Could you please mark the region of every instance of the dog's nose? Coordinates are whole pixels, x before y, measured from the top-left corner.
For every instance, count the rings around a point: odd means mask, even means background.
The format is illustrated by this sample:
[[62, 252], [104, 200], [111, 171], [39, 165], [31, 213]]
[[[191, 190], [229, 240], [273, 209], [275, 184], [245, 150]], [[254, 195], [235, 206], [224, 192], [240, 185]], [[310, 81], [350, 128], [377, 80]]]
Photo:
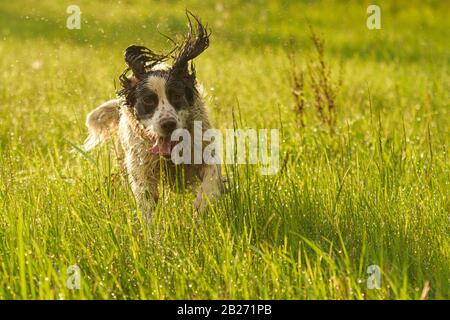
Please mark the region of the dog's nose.
[[160, 126], [162, 130], [166, 133], [170, 133], [174, 131], [177, 126], [177, 124], [176, 120], [172, 118], [167, 118], [169, 119], [162, 119], [160, 123]]

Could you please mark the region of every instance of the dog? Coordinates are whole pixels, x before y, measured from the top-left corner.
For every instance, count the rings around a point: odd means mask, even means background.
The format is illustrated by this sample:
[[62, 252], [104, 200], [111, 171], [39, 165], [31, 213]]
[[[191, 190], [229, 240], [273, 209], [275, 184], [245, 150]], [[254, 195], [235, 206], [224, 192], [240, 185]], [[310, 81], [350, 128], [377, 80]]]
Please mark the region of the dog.
[[[203, 211], [207, 206], [209, 201], [216, 199], [223, 191], [223, 185], [220, 164], [192, 164], [174, 164], [170, 157], [174, 144], [170, 136], [177, 129], [185, 129], [193, 135], [195, 121], [201, 121], [203, 131], [211, 128], [204, 102], [203, 90], [197, 80], [194, 66], [192, 61], [209, 47], [210, 32], [194, 14], [187, 12], [189, 30], [181, 44], [176, 46], [169, 54], [158, 54], [143, 46], [132, 45], [125, 50], [125, 62], [128, 68], [118, 77], [122, 88], [117, 93], [117, 98], [104, 103], [89, 113], [86, 122], [89, 134], [84, 144], [84, 150], [88, 151], [115, 135], [118, 136], [118, 141], [131, 188], [141, 211], [149, 222], [159, 197], [159, 189], [161, 182], [173, 186], [179, 181], [188, 186], [201, 184], [193, 205], [199, 211]], [[204, 148], [203, 143], [199, 146], [192, 144], [192, 148]], [[167, 63], [169, 59], [173, 60], [171, 65]], [[193, 21], [196, 26], [194, 31]]]

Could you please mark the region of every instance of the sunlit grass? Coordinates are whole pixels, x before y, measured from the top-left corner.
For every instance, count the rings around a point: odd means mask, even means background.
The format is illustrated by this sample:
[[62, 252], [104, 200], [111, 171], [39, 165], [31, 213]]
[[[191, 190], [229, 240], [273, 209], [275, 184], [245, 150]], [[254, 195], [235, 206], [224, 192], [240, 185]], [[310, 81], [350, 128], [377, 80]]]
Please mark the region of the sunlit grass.
[[[437, 2], [401, 2], [383, 7], [383, 30], [371, 32], [365, 28], [366, 4], [334, 2], [278, 4], [274, 2], [242, 5], [237, 1], [220, 5], [208, 3], [145, 5], [146, 1], [116, 3], [79, 1], [85, 19], [80, 31], [65, 30], [66, 5], [46, 0], [30, 6], [18, 1], [0, 5], [0, 250], [0, 298], [74, 299], [138, 299], [234, 298], [255, 299], [408, 299], [449, 297], [450, 244], [449, 209], [449, 95], [448, 50], [449, 27], [444, 11]], [[85, 138], [84, 118], [89, 110], [114, 95], [114, 80], [123, 69], [122, 52], [127, 45], [135, 42], [167, 49], [169, 45], [155, 30], [158, 23], [164, 33], [183, 32], [185, 6], [198, 13], [214, 30], [211, 47], [197, 62], [198, 75], [210, 96], [209, 107], [214, 126], [223, 129], [233, 127], [233, 114], [239, 127], [280, 128], [282, 133], [280, 162], [286, 161], [282, 171], [274, 176], [260, 176], [257, 166], [226, 167], [230, 179], [229, 192], [204, 215], [195, 214], [192, 204], [194, 194], [165, 194], [157, 208], [151, 227], [142, 222], [127, 182], [115, 165], [113, 149], [106, 145], [86, 156], [69, 152]], [[342, 66], [344, 82], [338, 97], [337, 128], [331, 135], [310, 106], [306, 109], [305, 128], [300, 129], [295, 117], [290, 85], [286, 50], [289, 39], [294, 36], [299, 60], [307, 61], [314, 52], [307, 33], [306, 18], [326, 38], [326, 56], [336, 73]], [[76, 264], [81, 270], [81, 290], [68, 290], [66, 267]], [[368, 290], [366, 283], [369, 265], [378, 265], [382, 271], [380, 290]], [[423, 291], [429, 282], [430, 292]]]

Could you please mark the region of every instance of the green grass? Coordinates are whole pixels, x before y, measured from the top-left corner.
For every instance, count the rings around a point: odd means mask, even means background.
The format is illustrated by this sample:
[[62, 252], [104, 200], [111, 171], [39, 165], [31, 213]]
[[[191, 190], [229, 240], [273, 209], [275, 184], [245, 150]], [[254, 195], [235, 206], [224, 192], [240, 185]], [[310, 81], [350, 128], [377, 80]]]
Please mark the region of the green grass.
[[[193, 298], [262, 299], [418, 299], [429, 282], [428, 299], [449, 299], [450, 293], [449, 158], [449, 48], [450, 28], [447, 5], [438, 1], [381, 1], [382, 29], [371, 31], [366, 28], [367, 2], [353, 1], [253, 2], [228, 1], [219, 6], [213, 1], [149, 3], [142, 1], [101, 2], [77, 1], [83, 16], [82, 30], [65, 29], [67, 3], [47, 0], [30, 4], [25, 1], [9, 1], [0, 5], [0, 299], [189, 299]], [[70, 153], [73, 144], [80, 145], [85, 137], [84, 118], [91, 109], [114, 95], [114, 82], [124, 67], [122, 52], [132, 42], [167, 49], [170, 45], [156, 32], [157, 25], [166, 34], [185, 31], [185, 7], [199, 14], [213, 28], [211, 47], [196, 63], [198, 76], [210, 95], [209, 108], [214, 126], [224, 129], [233, 126], [233, 112], [239, 127], [282, 129], [281, 161], [289, 154], [283, 171], [274, 176], [260, 176], [256, 166], [227, 167], [232, 177], [230, 192], [205, 214], [196, 215], [192, 206], [193, 195], [167, 193], [159, 203], [152, 226], [145, 225], [136, 211], [136, 204], [125, 177], [119, 175], [110, 146], [104, 146], [87, 157]], [[320, 121], [310, 102], [306, 109], [304, 129], [298, 128], [289, 81], [289, 62], [285, 51], [290, 38], [294, 38], [299, 63], [305, 63], [315, 50], [308, 38], [307, 21], [326, 39], [325, 55], [335, 75], [342, 65], [343, 83], [338, 95], [337, 124], [334, 135]], [[377, 265], [382, 269], [381, 289], [371, 291], [366, 286], [368, 265]], [[66, 268], [76, 263], [81, 269], [81, 290], [68, 290]], [[311, 88], [306, 87], [306, 96], [311, 103]]]

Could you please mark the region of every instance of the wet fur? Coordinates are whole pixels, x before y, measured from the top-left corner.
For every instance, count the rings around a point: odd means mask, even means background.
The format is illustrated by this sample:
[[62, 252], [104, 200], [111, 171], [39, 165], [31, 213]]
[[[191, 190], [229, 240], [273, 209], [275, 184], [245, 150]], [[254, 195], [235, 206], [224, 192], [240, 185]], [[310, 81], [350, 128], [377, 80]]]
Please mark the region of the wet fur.
[[[194, 185], [196, 181], [200, 181], [200, 187], [194, 203], [195, 207], [201, 210], [206, 207], [207, 199], [213, 199], [221, 193], [222, 185], [219, 165], [206, 165], [186, 164], [175, 166], [170, 160], [163, 157], [167, 155], [171, 132], [176, 128], [182, 128], [190, 131], [192, 144], [195, 140], [193, 134], [194, 121], [201, 121], [203, 131], [208, 130], [210, 125], [202, 98], [202, 91], [196, 79], [196, 75], [192, 60], [208, 48], [210, 33], [207, 27], [203, 25], [197, 17], [188, 11], [186, 13], [189, 29], [182, 44], [178, 45], [168, 54], [158, 54], [145, 47], [136, 45], [129, 46], [125, 51], [124, 59], [127, 67], [119, 77], [122, 88], [118, 93], [118, 99], [109, 100], [88, 114], [86, 125], [90, 133], [84, 146], [88, 151], [117, 133], [123, 153], [123, 160], [133, 192], [145, 217], [149, 220], [155, 204], [159, 199], [158, 190], [161, 182], [171, 185], [180, 180], [183, 185]], [[203, 155], [203, 146], [192, 146], [191, 151], [200, 147]], [[164, 64], [170, 57], [173, 61], [172, 65]], [[196, 25], [195, 29], [192, 20]]]
[[[84, 146], [85, 150], [88, 151], [116, 134], [118, 136], [124, 165], [126, 169], [131, 188], [146, 219], [150, 221], [154, 207], [159, 198], [158, 191], [160, 182], [167, 183], [168, 186], [174, 186], [176, 181], [180, 181], [182, 176], [182, 184], [188, 187], [200, 185], [194, 204], [197, 210], [205, 210], [208, 200], [213, 200], [222, 192], [222, 181], [219, 165], [196, 164], [176, 166], [169, 160], [161, 159], [159, 155], [151, 154], [149, 150], [155, 142], [157, 135], [152, 139], [151, 131], [145, 137], [142, 127], [135, 117], [124, 99], [118, 98], [105, 102], [88, 114], [86, 122], [89, 134]], [[193, 105], [189, 108], [187, 116], [184, 120], [183, 127], [189, 130], [193, 138], [193, 121], [202, 121], [203, 131], [209, 129], [210, 125], [201, 94], [202, 90], [198, 85], [197, 90], [200, 94], [196, 95]], [[162, 171], [164, 176], [159, 176]]]

